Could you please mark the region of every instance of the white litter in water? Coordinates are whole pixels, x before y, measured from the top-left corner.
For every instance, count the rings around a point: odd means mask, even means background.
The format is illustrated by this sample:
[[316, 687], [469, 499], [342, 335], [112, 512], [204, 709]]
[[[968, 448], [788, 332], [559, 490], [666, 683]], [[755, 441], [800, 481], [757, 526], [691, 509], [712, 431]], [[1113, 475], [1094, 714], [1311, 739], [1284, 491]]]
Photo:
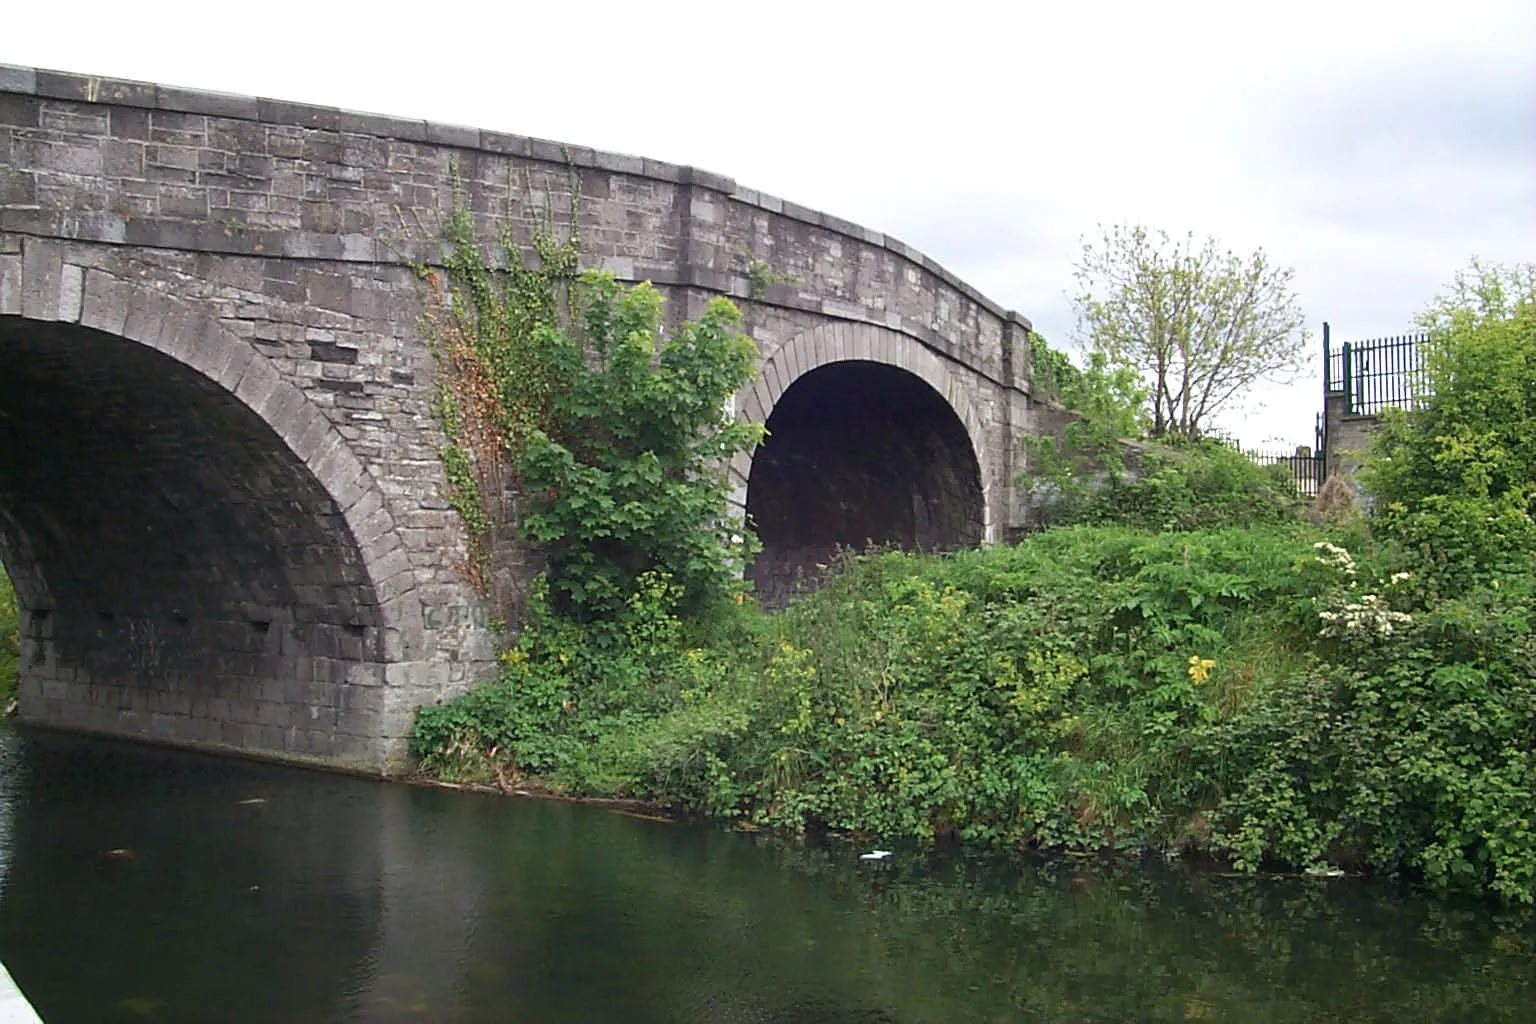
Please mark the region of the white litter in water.
[[891, 856], [891, 851], [883, 850], [875, 850], [861, 855], [859, 860], [882, 860]]

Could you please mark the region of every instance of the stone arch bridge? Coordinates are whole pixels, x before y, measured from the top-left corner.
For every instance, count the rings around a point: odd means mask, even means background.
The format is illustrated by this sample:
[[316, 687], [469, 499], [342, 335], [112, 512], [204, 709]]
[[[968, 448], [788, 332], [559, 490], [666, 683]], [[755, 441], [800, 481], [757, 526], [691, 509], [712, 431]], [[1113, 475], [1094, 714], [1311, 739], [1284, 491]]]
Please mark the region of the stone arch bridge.
[[416, 328], [420, 300], [408, 266], [410, 218], [450, 203], [455, 173], [486, 233], [508, 220], [520, 236], [577, 219], [587, 262], [662, 288], [672, 320], [696, 317], [713, 295], [733, 296], [761, 350], [761, 378], [736, 399], [737, 414], [770, 425], [767, 446], [733, 466], [737, 501], [751, 514], [767, 548], [752, 572], [770, 601], [837, 544], [893, 543], [935, 549], [1000, 540], [1024, 522], [1016, 437], [1040, 426], [1028, 385], [1028, 325], [898, 240], [691, 168], [479, 130], [132, 82], [0, 65], [0, 553], [22, 605], [21, 717], [61, 726], [378, 770], [401, 765], [413, 708], [466, 689], [494, 660], [484, 609], [460, 577], [465, 538], [447, 502], [428, 402], [433, 365]]

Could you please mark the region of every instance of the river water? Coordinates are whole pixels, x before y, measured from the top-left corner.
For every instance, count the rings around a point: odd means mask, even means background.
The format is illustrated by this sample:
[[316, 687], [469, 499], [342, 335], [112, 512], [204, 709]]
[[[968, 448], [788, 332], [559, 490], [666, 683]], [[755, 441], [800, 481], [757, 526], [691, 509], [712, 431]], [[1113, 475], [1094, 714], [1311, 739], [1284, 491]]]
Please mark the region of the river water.
[[1487, 902], [1430, 899], [1388, 884], [1349, 879], [1237, 878], [1155, 865], [1086, 861], [991, 861], [898, 850], [885, 862], [860, 861], [857, 847], [807, 845], [631, 816], [595, 807], [426, 789], [49, 732], [1, 730], [0, 747], [0, 956], [47, 1024], [129, 1022], [755, 1022], [1530, 1021], [1536, 1018], [1536, 926]]

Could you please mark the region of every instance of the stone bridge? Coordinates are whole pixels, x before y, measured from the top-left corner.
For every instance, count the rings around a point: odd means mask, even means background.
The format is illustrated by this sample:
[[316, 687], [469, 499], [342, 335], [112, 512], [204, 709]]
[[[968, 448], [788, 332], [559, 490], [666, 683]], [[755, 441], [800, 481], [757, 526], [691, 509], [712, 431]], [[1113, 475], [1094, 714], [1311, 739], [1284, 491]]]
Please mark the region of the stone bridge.
[[769, 425], [768, 444], [732, 467], [737, 496], [766, 544], [753, 575], [767, 599], [780, 600], [796, 571], [826, 559], [836, 544], [892, 543], [938, 549], [1000, 540], [1024, 523], [1016, 437], [1038, 426], [1028, 387], [1028, 325], [900, 241], [695, 169], [498, 133], [268, 100], [0, 65], [0, 552], [22, 605], [21, 717], [42, 723], [379, 770], [401, 765], [413, 708], [466, 689], [494, 660], [483, 606], [460, 576], [465, 538], [447, 502], [428, 399], [434, 364], [418, 332], [419, 294], [407, 261], [429, 253], [420, 227], [451, 203], [455, 175], [488, 238], [504, 223], [520, 238], [578, 223], [586, 263], [663, 289], [671, 321], [696, 317], [715, 294], [735, 298], [761, 351], [761, 378], [736, 398], [736, 414]]

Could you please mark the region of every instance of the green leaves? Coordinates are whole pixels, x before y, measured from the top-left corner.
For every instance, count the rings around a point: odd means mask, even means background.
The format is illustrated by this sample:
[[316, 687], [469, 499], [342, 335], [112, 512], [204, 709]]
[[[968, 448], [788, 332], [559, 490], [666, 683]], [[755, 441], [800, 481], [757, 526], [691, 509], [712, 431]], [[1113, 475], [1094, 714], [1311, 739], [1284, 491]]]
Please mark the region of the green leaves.
[[1505, 268], [1474, 263], [1420, 319], [1431, 332], [1426, 358], [1425, 401], [1410, 412], [1388, 415], [1375, 439], [1361, 479], [1378, 504], [1373, 524], [1383, 537], [1434, 553], [1439, 581], [1451, 592], [1507, 572], [1529, 573], [1536, 547], [1536, 393], [1536, 264]]
[[1172, 434], [1194, 439], [1211, 416], [1258, 380], [1299, 370], [1304, 355], [1303, 319], [1291, 288], [1292, 270], [1273, 265], [1261, 249], [1245, 257], [1222, 249], [1210, 238], [1197, 245], [1192, 234], [1180, 239], [1138, 226], [1107, 230], [1098, 244], [1086, 243], [1074, 273], [1083, 290], [1074, 298], [1080, 342], [1091, 352], [1103, 353], [1112, 365], [1132, 366], [1145, 376], [1150, 393], [1153, 436]]
[[740, 317], [727, 301], [713, 303], [699, 322], [685, 325], [658, 345], [663, 303], [648, 284], [625, 289], [607, 275], [585, 274], [575, 283], [574, 300], [580, 331], [548, 336], [553, 385], [549, 429], [532, 433], [517, 468], [530, 495], [521, 525], [547, 553], [551, 596], [557, 610], [586, 622], [611, 620], [642, 572], [660, 570], [677, 583], [679, 607], [692, 612], [726, 595], [746, 554], [744, 524], [726, 515], [725, 460], [759, 442], [760, 428], [726, 422], [722, 412], [726, 399], [751, 378], [755, 349], [737, 329]]
[[[1076, 467], [1059, 460], [1048, 460], [1033, 484], [1043, 503], [1042, 514], [1051, 525], [1088, 524], [1115, 524], [1155, 530], [1192, 530], [1300, 522], [1303, 506], [1287, 473], [1278, 467], [1263, 467], [1230, 446], [1210, 439], [1176, 444], [1156, 441], [1142, 450], [1133, 475], [1107, 462], [1108, 474], [1100, 481], [1084, 480], [1075, 473]], [[1095, 451], [1118, 451], [1118, 446], [1100, 445]], [[1031, 454], [1038, 457], [1038, 446], [1031, 445]]]
[[440, 368], [434, 411], [447, 438], [441, 452], [452, 503], [471, 534], [471, 580], [488, 587], [491, 534], [512, 506], [517, 534], [541, 550], [548, 568], [550, 600], [560, 614], [585, 622], [614, 621], [644, 573], [661, 572], [676, 583], [678, 607], [692, 613], [731, 594], [752, 542], [740, 518], [727, 516], [725, 467], [732, 456], [760, 443], [761, 427], [727, 421], [724, 404], [755, 372], [755, 345], [739, 331], [740, 315], [726, 299], [712, 302], [701, 319], [662, 338], [663, 297], [648, 284], [624, 288], [610, 275], [577, 271], [578, 243], [539, 235], [527, 256], [504, 238], [499, 262], [485, 257], [462, 198], [446, 223], [445, 281], [422, 269], [427, 288], [424, 323]]

